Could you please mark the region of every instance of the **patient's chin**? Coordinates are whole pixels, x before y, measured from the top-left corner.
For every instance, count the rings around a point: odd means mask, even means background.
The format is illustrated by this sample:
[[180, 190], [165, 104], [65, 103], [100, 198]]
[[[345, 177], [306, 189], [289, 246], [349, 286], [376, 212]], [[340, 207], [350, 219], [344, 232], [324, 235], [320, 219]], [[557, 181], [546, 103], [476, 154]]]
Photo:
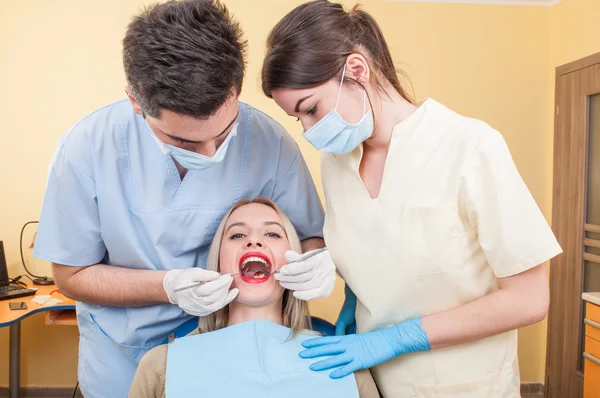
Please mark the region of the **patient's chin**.
[[284, 291], [280, 286], [265, 286], [265, 284], [255, 285], [242, 283], [239, 287], [239, 293], [235, 301], [240, 304], [250, 307], [257, 308], [265, 307], [281, 299]]

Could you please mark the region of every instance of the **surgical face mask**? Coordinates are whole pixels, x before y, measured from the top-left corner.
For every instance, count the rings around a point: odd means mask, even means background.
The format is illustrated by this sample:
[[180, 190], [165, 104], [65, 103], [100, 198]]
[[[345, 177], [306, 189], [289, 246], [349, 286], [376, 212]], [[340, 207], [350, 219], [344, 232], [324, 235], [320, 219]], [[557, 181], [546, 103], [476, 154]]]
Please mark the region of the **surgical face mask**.
[[363, 116], [357, 124], [351, 124], [346, 122], [337, 111], [341, 91], [345, 74], [345, 65], [344, 67], [335, 107], [326, 115], [313, 126], [306, 131], [303, 135], [316, 149], [322, 152], [336, 154], [342, 154], [350, 152], [367, 139], [373, 134], [373, 119], [371, 109], [365, 114], [366, 106], [366, 90], [363, 95]]
[[224, 158], [229, 144], [231, 140], [237, 133], [238, 124], [236, 123], [224, 141], [219, 147], [213, 156], [209, 157], [195, 152], [190, 151], [162, 142], [153, 132], [148, 124], [148, 127], [154, 140], [163, 154], [172, 156], [183, 168], [190, 170], [200, 170], [205, 169], [217, 163], [221, 162]]

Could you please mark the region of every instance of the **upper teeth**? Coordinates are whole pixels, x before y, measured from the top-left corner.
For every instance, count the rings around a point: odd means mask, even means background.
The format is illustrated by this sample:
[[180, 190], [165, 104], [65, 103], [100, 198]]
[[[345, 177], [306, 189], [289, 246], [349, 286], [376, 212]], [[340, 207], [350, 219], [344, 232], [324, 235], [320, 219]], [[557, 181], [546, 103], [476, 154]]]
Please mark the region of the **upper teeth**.
[[269, 263], [264, 259], [260, 257], [248, 257], [243, 261], [242, 266], [246, 265], [249, 262], [260, 262], [268, 266], [269, 266]]

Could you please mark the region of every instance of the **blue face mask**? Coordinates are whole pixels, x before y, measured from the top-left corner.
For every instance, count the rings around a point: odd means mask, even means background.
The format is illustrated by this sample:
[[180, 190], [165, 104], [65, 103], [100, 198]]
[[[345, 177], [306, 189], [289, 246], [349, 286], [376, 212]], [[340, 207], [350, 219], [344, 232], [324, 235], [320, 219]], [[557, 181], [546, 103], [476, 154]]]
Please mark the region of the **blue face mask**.
[[363, 116], [357, 124], [350, 124], [346, 122], [337, 111], [337, 107], [340, 96], [345, 73], [345, 65], [343, 71], [335, 107], [313, 126], [306, 131], [303, 135], [316, 149], [322, 152], [336, 154], [344, 154], [352, 151], [373, 134], [373, 119], [371, 109], [365, 114], [366, 104], [366, 90], [363, 96]]
[[209, 157], [195, 152], [190, 151], [165, 143], [158, 139], [149, 127], [151, 133], [159, 148], [163, 154], [172, 156], [183, 168], [190, 170], [200, 170], [205, 169], [217, 163], [221, 162], [224, 158], [229, 144], [231, 140], [237, 133], [237, 128], [238, 124], [236, 123], [224, 141], [219, 147], [213, 156]]

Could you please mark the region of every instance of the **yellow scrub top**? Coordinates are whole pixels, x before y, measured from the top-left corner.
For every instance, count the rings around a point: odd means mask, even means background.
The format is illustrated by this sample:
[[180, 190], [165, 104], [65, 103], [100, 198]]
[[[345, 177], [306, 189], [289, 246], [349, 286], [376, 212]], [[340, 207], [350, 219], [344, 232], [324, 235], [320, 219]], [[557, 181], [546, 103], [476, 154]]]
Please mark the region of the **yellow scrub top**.
[[[502, 135], [483, 122], [461, 116], [429, 98], [410, 117], [394, 127], [379, 197], [371, 198], [359, 175], [362, 146], [345, 155], [323, 155], [322, 174], [327, 207], [324, 231], [326, 243], [338, 270], [359, 300], [356, 313], [358, 332], [366, 332], [386, 327], [413, 318], [439, 312], [462, 305], [497, 290], [497, 279], [518, 274], [548, 260], [561, 252], [560, 246], [518, 172]], [[517, 330], [480, 340], [428, 352], [405, 355], [373, 368], [372, 372], [384, 397], [495, 398], [521, 397], [517, 353]]]

